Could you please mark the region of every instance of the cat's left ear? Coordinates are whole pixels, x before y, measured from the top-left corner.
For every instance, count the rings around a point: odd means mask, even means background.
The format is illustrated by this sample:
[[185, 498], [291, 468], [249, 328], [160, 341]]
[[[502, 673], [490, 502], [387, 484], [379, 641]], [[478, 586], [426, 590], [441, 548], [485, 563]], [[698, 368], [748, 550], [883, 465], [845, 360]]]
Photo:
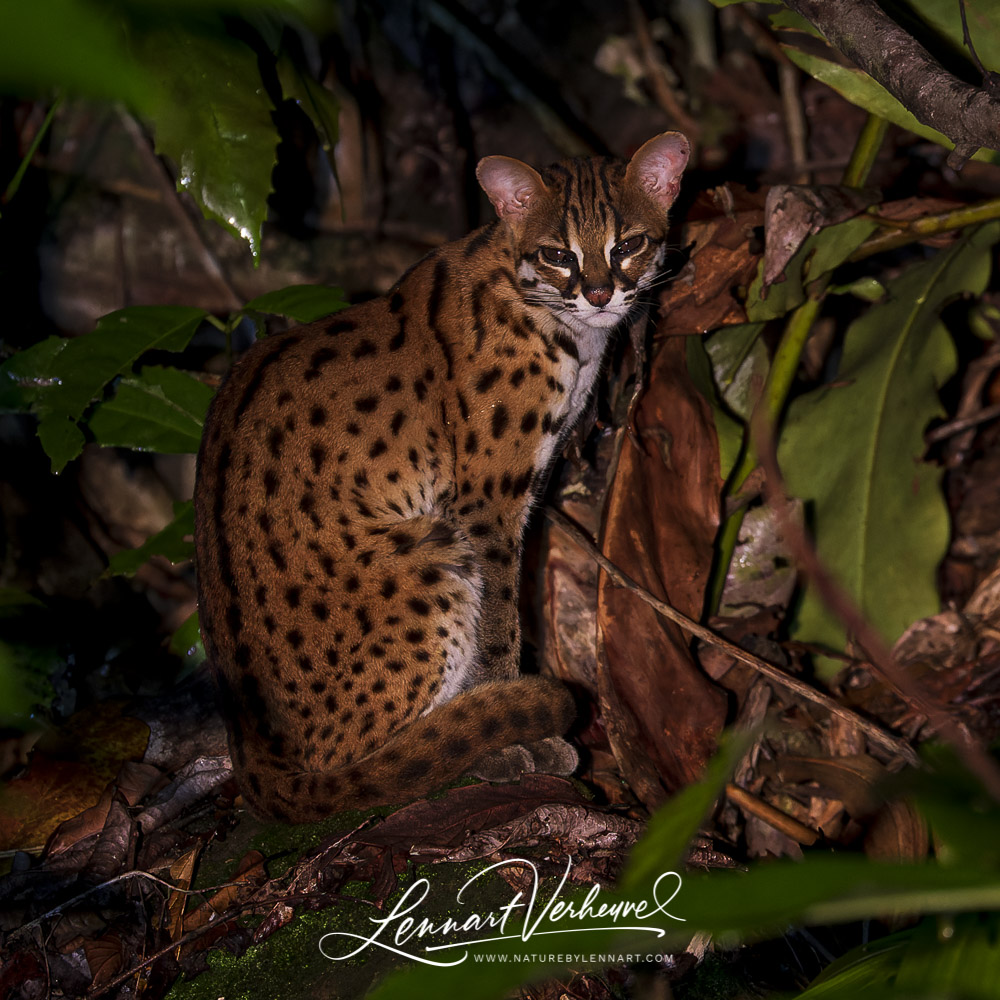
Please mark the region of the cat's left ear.
[[646, 142], [633, 156], [626, 169], [626, 180], [636, 185], [648, 195], [666, 212], [675, 200], [680, 189], [680, 179], [690, 155], [690, 144], [682, 133], [672, 131], [662, 133]]
[[514, 224], [520, 222], [535, 205], [549, 192], [540, 175], [531, 167], [519, 160], [504, 156], [488, 156], [479, 161], [476, 172], [480, 184], [494, 206], [499, 217]]

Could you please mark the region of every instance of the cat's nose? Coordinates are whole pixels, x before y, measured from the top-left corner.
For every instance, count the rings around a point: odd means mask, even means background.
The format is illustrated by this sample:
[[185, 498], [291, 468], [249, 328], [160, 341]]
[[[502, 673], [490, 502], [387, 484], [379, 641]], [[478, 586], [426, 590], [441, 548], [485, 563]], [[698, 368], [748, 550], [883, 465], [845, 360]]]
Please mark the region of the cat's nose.
[[583, 294], [585, 298], [591, 305], [599, 307], [607, 305], [610, 301], [612, 297], [612, 288], [608, 286], [592, 286], [583, 288]]

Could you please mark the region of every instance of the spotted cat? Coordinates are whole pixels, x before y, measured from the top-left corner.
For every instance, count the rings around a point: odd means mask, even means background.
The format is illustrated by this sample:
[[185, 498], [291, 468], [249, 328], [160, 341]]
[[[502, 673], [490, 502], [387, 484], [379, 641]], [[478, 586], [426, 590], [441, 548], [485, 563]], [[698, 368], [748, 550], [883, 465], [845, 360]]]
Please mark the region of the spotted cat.
[[195, 501], [201, 623], [227, 721], [234, 768], [246, 801], [256, 813], [289, 821], [311, 821], [338, 809], [413, 799], [469, 772], [498, 780], [536, 769], [570, 774], [576, 763], [575, 751], [561, 738], [575, 715], [570, 694], [555, 680], [519, 674], [520, 627], [517, 610], [522, 534], [532, 503], [542, 491], [554, 458], [593, 390], [610, 334], [655, 279], [664, 260], [667, 216], [690, 152], [684, 136], [672, 131], [648, 140], [628, 162], [580, 158], [537, 171], [517, 160], [493, 155], [480, 161], [476, 175], [499, 216], [494, 222], [425, 256], [386, 296], [256, 343], [234, 367], [212, 404], [199, 459]]

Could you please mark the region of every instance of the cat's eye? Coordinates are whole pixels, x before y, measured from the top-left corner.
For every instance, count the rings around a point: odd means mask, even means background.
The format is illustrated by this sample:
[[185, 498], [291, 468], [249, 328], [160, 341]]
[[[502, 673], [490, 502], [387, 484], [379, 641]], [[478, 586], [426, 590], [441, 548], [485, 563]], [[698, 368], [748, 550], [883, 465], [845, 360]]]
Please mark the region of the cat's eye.
[[563, 267], [571, 267], [576, 261], [576, 255], [571, 251], [550, 247], [543, 247], [540, 251], [543, 258], [550, 263]]
[[614, 259], [621, 260], [639, 251], [644, 246], [646, 239], [645, 234], [638, 234], [627, 239], [616, 245], [612, 250], [612, 256]]

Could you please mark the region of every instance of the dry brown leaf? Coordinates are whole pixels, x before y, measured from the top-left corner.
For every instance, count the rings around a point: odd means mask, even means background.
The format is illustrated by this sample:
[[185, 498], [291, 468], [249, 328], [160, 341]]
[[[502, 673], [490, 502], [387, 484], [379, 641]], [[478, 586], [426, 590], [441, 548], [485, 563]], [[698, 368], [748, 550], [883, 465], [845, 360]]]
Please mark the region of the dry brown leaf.
[[762, 198], [749, 194], [739, 185], [727, 184], [726, 188], [734, 194], [734, 209], [725, 215], [708, 195], [699, 196], [688, 217], [682, 236], [685, 245], [692, 247], [690, 260], [667, 287], [661, 299], [657, 336], [704, 334], [721, 326], [746, 322], [745, 310], [733, 290], [749, 284], [755, 274], [760, 254], [751, 252], [750, 238], [755, 228], [762, 226], [764, 217]]
[[63, 727], [40, 743], [25, 774], [0, 786], [0, 850], [40, 847], [59, 824], [100, 801], [105, 787], [118, 771], [122, 760], [141, 759], [148, 737], [148, 728], [140, 721], [123, 714], [120, 703], [106, 702], [72, 716]]
[[867, 830], [864, 842], [865, 853], [872, 859], [893, 862], [916, 862], [926, 858], [929, 847], [929, 835], [927, 824], [908, 800], [896, 799], [885, 804]]
[[[716, 437], [708, 405], [686, 375], [684, 338], [668, 338], [654, 359], [647, 389], [634, 412], [638, 442], [625, 436], [617, 469], [607, 499], [601, 548], [606, 556], [640, 585], [693, 619], [701, 616], [719, 516], [718, 499], [721, 488]], [[694, 662], [686, 636], [626, 589], [620, 588], [602, 573], [599, 600], [599, 689], [601, 710], [611, 746], [626, 778], [645, 805], [656, 805], [669, 793], [695, 780], [712, 752], [726, 713], [726, 696], [707, 679]]]
[[184, 934], [184, 911], [188, 898], [187, 890], [190, 889], [197, 860], [201, 852], [201, 844], [186, 852], [173, 862], [169, 869], [171, 878], [175, 881], [177, 889], [183, 891], [171, 891], [168, 901], [168, 929], [170, 940], [175, 941]]
[[92, 989], [97, 990], [104, 986], [120, 972], [124, 963], [124, 944], [118, 933], [110, 932], [99, 938], [83, 941], [84, 952], [93, 977]]

